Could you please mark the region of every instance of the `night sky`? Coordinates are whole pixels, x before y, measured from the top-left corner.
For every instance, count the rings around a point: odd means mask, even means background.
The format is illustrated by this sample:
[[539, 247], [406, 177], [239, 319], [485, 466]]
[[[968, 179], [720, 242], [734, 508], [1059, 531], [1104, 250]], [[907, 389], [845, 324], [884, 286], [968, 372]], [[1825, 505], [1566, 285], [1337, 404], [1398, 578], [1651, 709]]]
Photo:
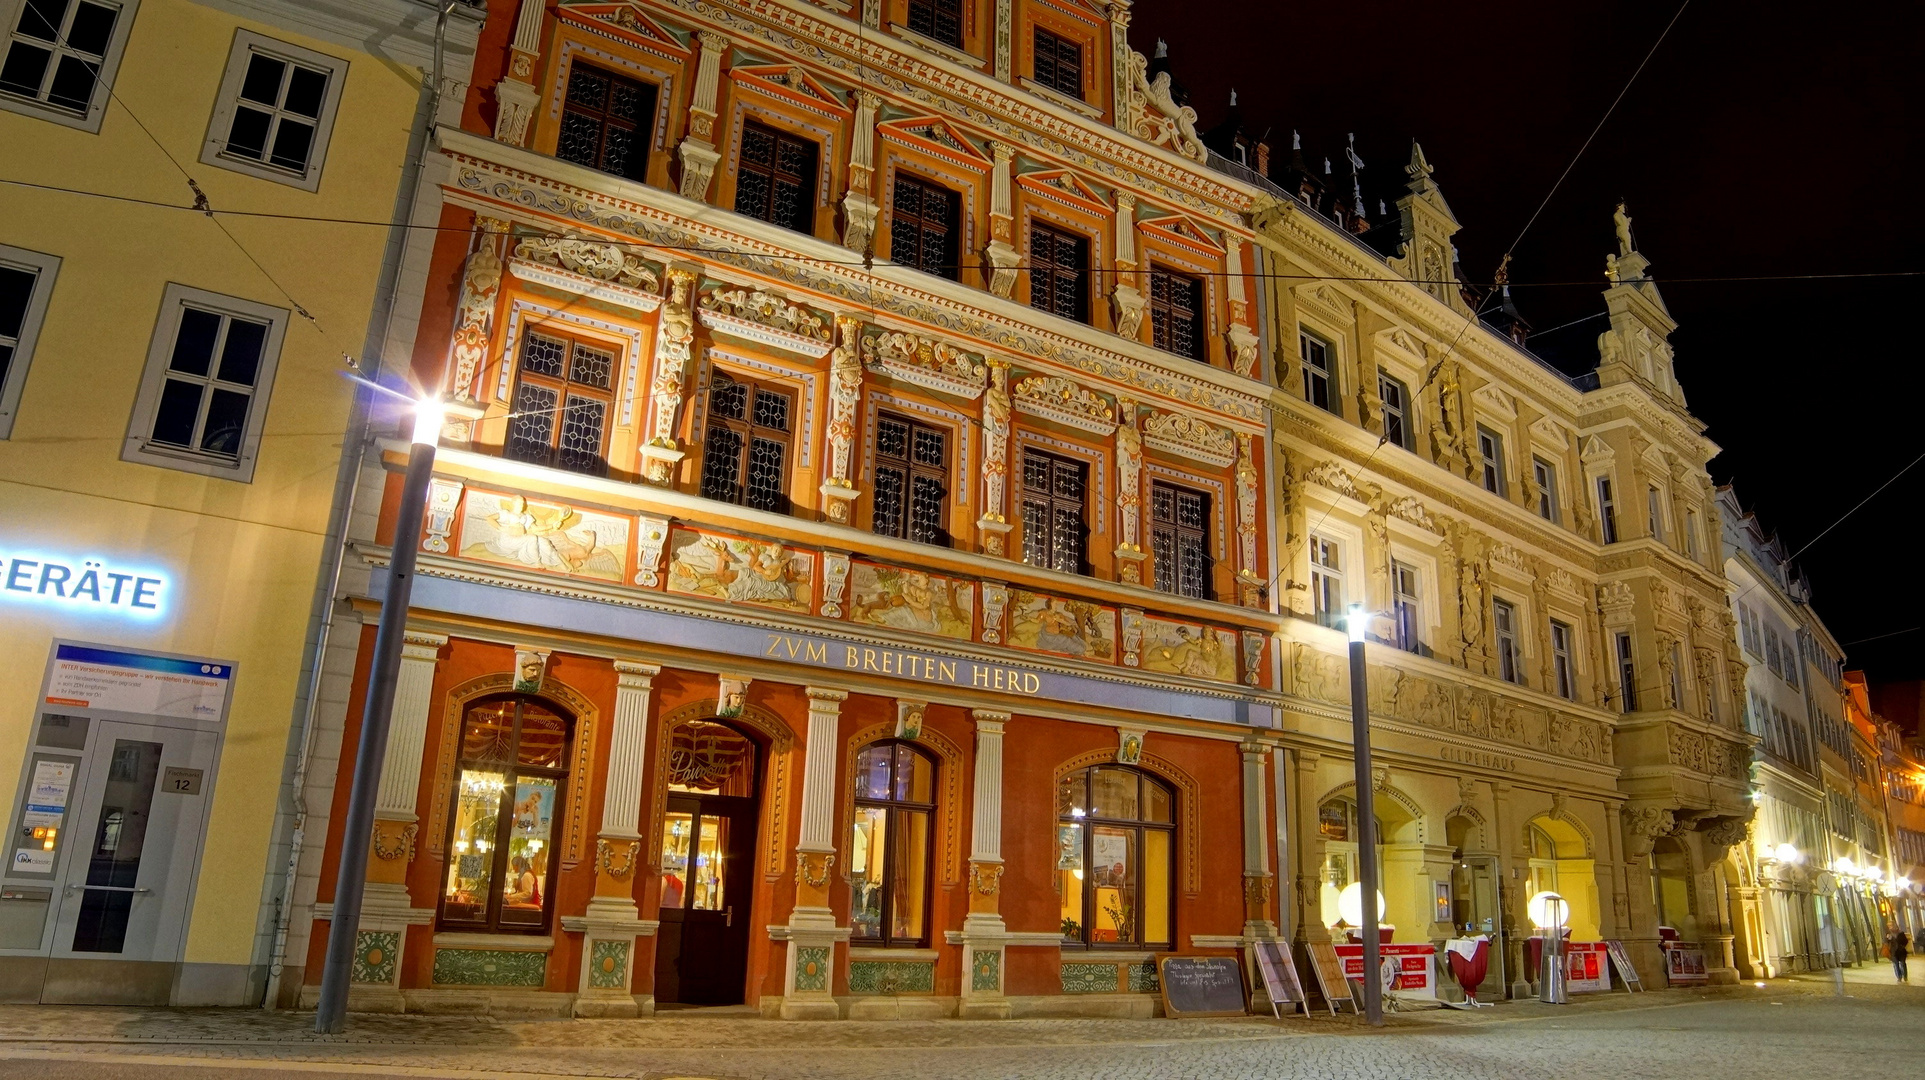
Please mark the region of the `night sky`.
[[[1514, 252], [1513, 298], [1539, 332], [1602, 311], [1603, 260], [1614, 247], [1610, 210], [1625, 199], [1639, 244], [1679, 329], [1672, 339], [1688, 404], [1723, 451], [1709, 467], [1794, 552], [1924, 450], [1919, 333], [1912, 325], [1925, 279], [1692, 283], [1684, 278], [1925, 270], [1925, 223], [1912, 194], [1925, 174], [1919, 143], [1922, 21], [1915, 3], [1790, 9], [1733, 0], [1693, 0], [1590, 148]], [[1250, 135], [1270, 130], [1273, 174], [1288, 160], [1292, 128], [1316, 170], [1330, 157], [1338, 186], [1349, 188], [1344, 138], [1355, 131], [1368, 206], [1387, 201], [1393, 229], [1412, 137], [1417, 138], [1463, 230], [1456, 237], [1466, 278], [1484, 282], [1679, 6], [1674, 0], [1606, 4], [1357, 2], [1324, 5], [1138, 0], [1132, 45], [1149, 56], [1160, 36], [1206, 130], [1223, 118], [1233, 86]], [[1925, 562], [1903, 549], [1918, 545], [1923, 462], [1800, 557], [1817, 610], [1849, 657], [1875, 681], [1925, 677]], [[1573, 371], [1595, 366], [1599, 318], [1531, 339], [1531, 348]]]

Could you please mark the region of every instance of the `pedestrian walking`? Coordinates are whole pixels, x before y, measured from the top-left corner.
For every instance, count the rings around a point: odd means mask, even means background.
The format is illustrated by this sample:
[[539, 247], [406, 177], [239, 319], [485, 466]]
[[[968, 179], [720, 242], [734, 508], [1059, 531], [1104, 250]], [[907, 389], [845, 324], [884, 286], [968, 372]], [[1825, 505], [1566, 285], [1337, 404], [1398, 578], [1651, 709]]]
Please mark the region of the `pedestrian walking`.
[[1909, 935], [1900, 928], [1887, 937], [1888, 954], [1893, 964], [1896, 978], [1899, 983], [1908, 983], [1908, 968], [1907, 964], [1910, 941]]

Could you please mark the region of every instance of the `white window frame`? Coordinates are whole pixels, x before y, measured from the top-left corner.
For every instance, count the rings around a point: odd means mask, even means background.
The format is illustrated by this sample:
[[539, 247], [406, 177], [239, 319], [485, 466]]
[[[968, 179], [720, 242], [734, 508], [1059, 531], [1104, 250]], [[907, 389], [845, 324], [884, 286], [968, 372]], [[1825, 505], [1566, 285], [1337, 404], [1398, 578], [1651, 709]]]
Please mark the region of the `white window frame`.
[[[1312, 616], [1322, 625], [1343, 630], [1342, 622], [1347, 615], [1347, 594], [1345, 588], [1344, 564], [1346, 560], [1345, 544], [1339, 539], [1314, 533], [1309, 536], [1308, 553], [1310, 567], [1308, 575], [1312, 601]], [[1330, 566], [1321, 559], [1326, 551], [1335, 556], [1336, 566]], [[1334, 593], [1335, 605], [1325, 609], [1326, 593]]]
[[[1403, 449], [1410, 450], [1416, 445], [1410, 392], [1405, 381], [1380, 368], [1378, 372], [1379, 385], [1378, 392], [1385, 436], [1389, 443]], [[1392, 414], [1396, 416], [1402, 438], [1390, 438], [1390, 418]], [[1395, 409], [1391, 407], [1389, 394], [1385, 392], [1388, 387], [1395, 387], [1399, 403]]]
[[[103, 6], [117, 6], [119, 10], [114, 29], [96, 75], [94, 92], [85, 114], [78, 114], [43, 101], [0, 92], [0, 109], [49, 121], [95, 134], [99, 131], [137, 11], [139, 0], [93, 0]], [[27, 0], [0, 0], [0, 62], [3, 62]]]
[[[209, 122], [200, 163], [283, 184], [313, 193], [320, 183], [331, 134], [350, 62], [243, 29], [237, 29]], [[300, 174], [267, 162], [226, 154], [225, 147], [251, 57], [256, 53], [327, 72], [328, 83], [315, 124], [315, 131], [305, 169]]]
[[[1420, 654], [1424, 651], [1423, 597], [1422, 593], [1424, 578], [1422, 570], [1413, 563], [1393, 558], [1391, 563], [1390, 578], [1394, 642], [1399, 649]], [[1411, 587], [1406, 591], [1404, 580], [1407, 576]]]
[[1567, 700], [1576, 700], [1576, 674], [1573, 649], [1574, 629], [1571, 625], [1556, 619], [1550, 619], [1550, 640], [1553, 657], [1553, 693]]
[[[1304, 400], [1311, 406], [1341, 416], [1341, 387], [1338, 375], [1339, 362], [1336, 357], [1337, 347], [1332, 339], [1301, 324], [1299, 328]], [[1310, 394], [1310, 385], [1313, 371], [1325, 381], [1326, 401], [1319, 405]], [[1310, 359], [1312, 341], [1320, 347], [1325, 364], [1320, 367], [1312, 366]]]
[[1647, 484], [1647, 522], [1651, 538], [1660, 543], [1666, 543], [1666, 526], [1664, 510], [1665, 494], [1661, 486], [1654, 484]]
[[1518, 610], [1516, 604], [1501, 598], [1494, 598], [1492, 609], [1492, 627], [1497, 649], [1498, 676], [1501, 680], [1518, 685], [1523, 685], [1523, 656], [1519, 648], [1518, 635]]
[[29, 295], [18, 337], [12, 341], [13, 354], [0, 381], [0, 440], [9, 439], [41, 326], [44, 320], [55, 278], [62, 263], [60, 257], [0, 244], [0, 266], [34, 273], [35, 280]]
[[1555, 465], [1540, 455], [1533, 454], [1532, 459], [1533, 481], [1539, 490], [1537, 511], [1540, 517], [1555, 524], [1560, 522], [1561, 511], [1557, 488], [1557, 473]]
[[1700, 556], [1700, 549], [1698, 531], [1698, 514], [1695, 508], [1687, 508], [1685, 512], [1685, 522], [1682, 530], [1684, 539], [1686, 555], [1696, 561]]
[[[1505, 467], [1503, 438], [1500, 433], [1484, 424], [1476, 424], [1474, 431], [1479, 455], [1480, 469], [1479, 485], [1485, 490], [1502, 498], [1508, 497], [1508, 477]], [[1488, 440], [1490, 452], [1486, 452], [1485, 445]]]
[[[124, 461], [152, 465], [245, 483], [252, 481], [267, 409], [290, 315], [289, 310], [170, 282], [164, 293], [145, 368], [121, 456]], [[225, 315], [268, 322], [268, 326], [238, 458], [232, 461], [205, 453], [151, 443], [153, 423], [183, 313], [189, 305]]]
[[1607, 545], [1618, 542], [1621, 538], [1611, 477], [1607, 474], [1598, 474], [1594, 479], [1593, 487], [1597, 500], [1600, 542]]

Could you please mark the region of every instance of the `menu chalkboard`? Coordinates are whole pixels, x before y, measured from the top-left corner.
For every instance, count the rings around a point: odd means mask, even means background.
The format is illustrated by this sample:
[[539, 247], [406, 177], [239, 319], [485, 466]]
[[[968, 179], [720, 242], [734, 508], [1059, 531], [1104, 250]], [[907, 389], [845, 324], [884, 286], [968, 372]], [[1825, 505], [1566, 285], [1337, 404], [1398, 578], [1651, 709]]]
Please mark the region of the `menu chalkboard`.
[[1230, 956], [1170, 956], [1160, 959], [1159, 978], [1165, 1014], [1170, 1017], [1223, 1016], [1245, 1015], [1246, 1011], [1242, 971], [1238, 959]]
[[1302, 1008], [1305, 1015], [1309, 1014], [1308, 999], [1298, 977], [1287, 943], [1275, 941], [1257, 941], [1253, 946], [1257, 965], [1273, 1007], [1273, 1015], [1280, 1017], [1280, 1006], [1284, 1004]]

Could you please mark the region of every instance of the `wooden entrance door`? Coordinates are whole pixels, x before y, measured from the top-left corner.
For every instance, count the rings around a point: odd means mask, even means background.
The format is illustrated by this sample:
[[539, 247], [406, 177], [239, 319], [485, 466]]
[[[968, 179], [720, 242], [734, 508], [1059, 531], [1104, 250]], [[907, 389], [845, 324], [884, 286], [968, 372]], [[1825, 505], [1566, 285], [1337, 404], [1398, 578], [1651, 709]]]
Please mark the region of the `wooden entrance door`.
[[757, 751], [751, 740], [714, 720], [679, 724], [669, 735], [670, 790], [667, 794], [662, 837], [660, 926], [657, 939], [655, 993], [657, 1002], [699, 1005], [731, 1005], [744, 1003], [752, 907], [759, 803], [756, 780]]

